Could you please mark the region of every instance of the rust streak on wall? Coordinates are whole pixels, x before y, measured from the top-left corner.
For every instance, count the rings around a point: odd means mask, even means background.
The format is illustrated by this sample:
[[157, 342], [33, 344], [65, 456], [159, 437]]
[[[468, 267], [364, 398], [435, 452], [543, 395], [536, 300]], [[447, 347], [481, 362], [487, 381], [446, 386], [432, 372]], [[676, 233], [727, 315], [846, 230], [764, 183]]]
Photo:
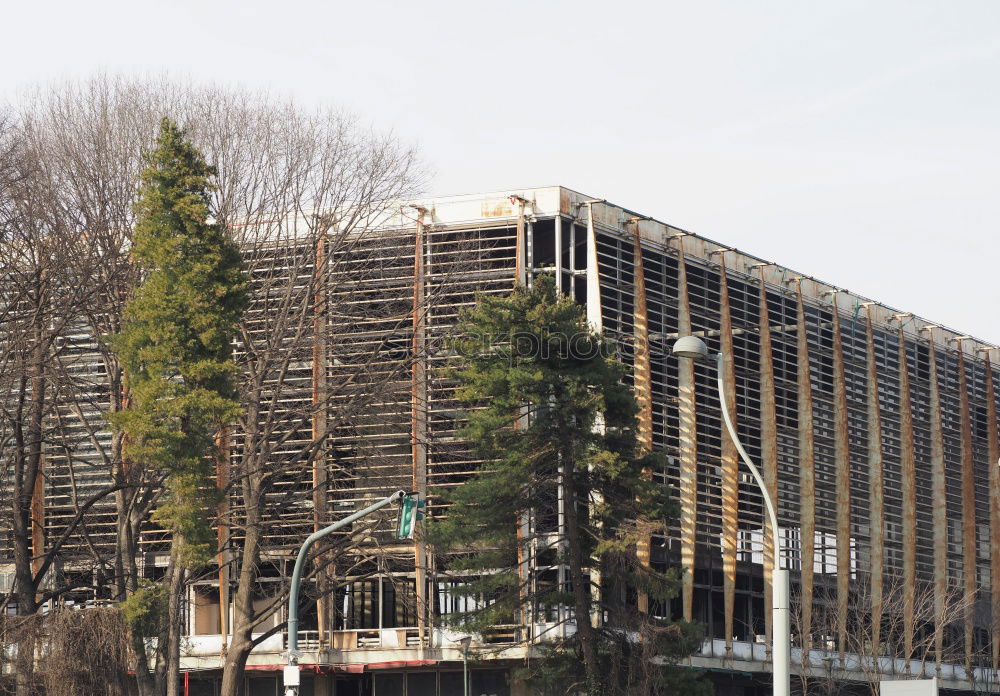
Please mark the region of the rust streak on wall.
[[[916, 481], [915, 448], [911, 395], [908, 361], [905, 336], [901, 324], [898, 335], [898, 354], [899, 372], [902, 499], [903, 531], [903, 579], [904, 587], [914, 588], [916, 583]], [[903, 592], [903, 603], [904, 646], [906, 655], [913, 655], [914, 625], [914, 594], [910, 592]]]
[[803, 664], [808, 664], [808, 648], [811, 643], [811, 629], [813, 596], [815, 529], [815, 495], [814, 442], [811, 383], [810, 378], [809, 353], [801, 279], [797, 283], [798, 300], [797, 309], [797, 406], [799, 441], [801, 547], [801, 636], [803, 651]]
[[[725, 642], [727, 654], [731, 656], [732, 650], [736, 573], [736, 563], [738, 530], [739, 454], [733, 441], [726, 433], [722, 435], [722, 540]], [[723, 357], [723, 378], [725, 394], [729, 415], [735, 426], [736, 422], [736, 403], [733, 335], [725, 258], [725, 251], [720, 256], [720, 278], [721, 350]]]
[[[412, 489], [426, 499], [427, 489], [427, 414], [428, 392], [426, 359], [425, 246], [424, 211], [419, 209], [415, 232], [413, 306], [412, 315], [412, 366], [411, 370], [412, 388], [411, 408], [412, 416], [411, 444], [413, 463]], [[422, 651], [425, 645], [427, 629], [426, 568], [425, 550], [420, 535], [416, 535], [414, 546], [418, 637]]]
[[525, 199], [518, 197], [512, 197], [512, 201], [517, 204], [516, 235], [515, 266], [515, 286], [519, 285], [523, 286], [527, 284], [527, 279], [525, 259], [526, 252], [525, 219]]
[[869, 481], [869, 515], [871, 579], [871, 601], [873, 645], [879, 645], [883, 608], [884, 554], [884, 480], [882, 446], [882, 432], [872, 308], [869, 304], [866, 309], [867, 409], [867, 466]]
[[965, 658], [967, 667], [971, 666], [973, 657], [973, 612], [976, 595], [976, 520], [975, 487], [972, 434], [968, 387], [965, 366], [965, 355], [960, 338], [957, 342], [958, 353], [957, 358], [959, 401], [961, 456], [963, 560], [964, 600], [965, 604], [964, 619]]
[[[634, 336], [633, 387], [638, 405], [638, 438], [640, 451], [644, 454], [651, 452], [653, 447], [653, 414], [651, 372], [646, 291], [640, 232], [638, 220], [633, 219], [629, 221], [633, 232], [634, 282], [634, 311], [633, 330]], [[647, 567], [650, 565], [650, 536], [644, 533], [637, 544], [637, 554], [640, 564]], [[640, 592], [638, 598], [638, 610], [644, 613], [648, 611], [648, 593]], [[647, 467], [643, 472], [643, 476], [648, 479], [653, 475]]]
[[998, 430], [995, 388], [989, 350], [985, 350], [985, 382], [987, 406], [987, 425], [989, 484], [991, 493], [989, 497], [990, 514], [991, 598], [992, 636], [991, 653], [993, 670], [1000, 669], [1000, 497], [997, 493], [1000, 489], [1000, 467], [997, 462], [1000, 458], [1000, 434]]
[[[775, 382], [769, 312], [763, 265], [760, 269], [759, 300], [759, 308], [760, 346], [759, 350], [760, 368], [761, 432], [761, 455], [765, 485], [774, 502], [778, 506], [777, 487], [777, 436]], [[776, 561], [775, 556], [775, 539], [769, 525], [765, 524], [766, 531], [764, 535], [764, 583], [766, 643], [769, 651], [771, 646], [772, 620], [772, 593], [771, 584]]]
[[834, 447], [836, 491], [837, 594], [838, 630], [838, 648], [841, 660], [845, 659], [848, 616], [848, 605], [851, 571], [851, 468], [849, 444], [846, 382], [841, 325], [836, 291], [834, 292], [832, 305], [833, 315], [833, 373], [834, 415]]
[[[946, 503], [946, 485], [941, 408], [937, 368], [936, 349], [932, 335], [929, 339], [930, 398], [931, 462], [934, 539], [934, 604], [935, 626], [944, 626], [945, 603], [947, 591], [947, 559], [948, 525]], [[935, 662], [940, 668], [943, 645], [943, 630], [935, 630]], [[924, 327], [930, 333], [933, 329]]]
[[[313, 287], [312, 400], [312, 436], [314, 441], [324, 441], [327, 435], [327, 416], [326, 405], [328, 401], [327, 359], [327, 333], [326, 329], [327, 309], [326, 296], [327, 284], [326, 255], [325, 251], [326, 237], [322, 236], [316, 241]], [[317, 531], [328, 524], [327, 503], [328, 474], [326, 457], [322, 454], [325, 447], [315, 456], [312, 464], [313, 502], [313, 531]], [[329, 579], [328, 574], [323, 571], [317, 579], [320, 589], [320, 597], [317, 602], [317, 621], [319, 644], [323, 646], [327, 638], [327, 629], [329, 625], [329, 602], [326, 597]]]
[[[683, 617], [687, 620], [692, 620], [693, 582], [696, 541], [697, 489], [697, 450], [695, 386], [693, 360], [678, 360], [679, 453], [681, 558], [683, 575], [682, 582], [682, 605]], [[692, 328], [683, 237], [678, 240], [678, 332], [680, 336], [690, 335]]]
[[229, 583], [228, 552], [226, 548], [229, 540], [228, 503], [228, 489], [230, 477], [229, 453], [229, 428], [223, 428], [216, 437], [217, 448], [216, 457], [216, 484], [220, 496], [217, 508], [217, 538], [218, 548], [216, 561], [218, 567], [220, 630], [222, 651], [226, 650], [229, 631], [228, 611], [229, 599]]

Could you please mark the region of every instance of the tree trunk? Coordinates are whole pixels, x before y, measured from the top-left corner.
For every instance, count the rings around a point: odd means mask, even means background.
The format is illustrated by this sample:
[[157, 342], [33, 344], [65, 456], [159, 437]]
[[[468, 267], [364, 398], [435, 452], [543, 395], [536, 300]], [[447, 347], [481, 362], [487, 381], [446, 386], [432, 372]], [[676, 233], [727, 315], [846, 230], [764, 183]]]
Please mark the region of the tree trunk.
[[586, 693], [590, 696], [599, 696], [603, 693], [601, 675], [596, 643], [596, 633], [591, 623], [591, 606], [589, 588], [589, 575], [585, 573], [585, 566], [579, 529], [574, 463], [572, 456], [563, 456], [563, 462], [565, 469], [565, 501], [564, 505], [567, 543], [569, 554], [569, 573], [573, 588], [576, 629], [583, 655], [586, 678]]
[[233, 623], [232, 638], [226, 654], [223, 666], [223, 676], [219, 696], [241, 696], [246, 664], [252, 650], [252, 630], [256, 617], [253, 607], [253, 589], [256, 582], [256, 570], [259, 560], [263, 512], [260, 492], [260, 478], [258, 474], [251, 474], [245, 479], [244, 492], [247, 514], [245, 538], [242, 550], [238, 584], [233, 606]]
[[[15, 478], [13, 528], [13, 538], [17, 610], [22, 622], [17, 648], [16, 696], [30, 696], [33, 691], [35, 643], [37, 626], [29, 618], [35, 615], [37, 608], [33, 558], [34, 553], [33, 498], [41, 466], [44, 407], [46, 381], [44, 376], [45, 358], [41, 312], [37, 312], [32, 337], [33, 343], [26, 373], [20, 380], [20, 408], [25, 416], [24, 423], [18, 422], [15, 426]], [[30, 384], [30, 395], [24, 393]]]
[[185, 588], [186, 569], [174, 558], [174, 565], [169, 584], [167, 623], [166, 685], [166, 696], [180, 696], [180, 645], [183, 625], [182, 605]]

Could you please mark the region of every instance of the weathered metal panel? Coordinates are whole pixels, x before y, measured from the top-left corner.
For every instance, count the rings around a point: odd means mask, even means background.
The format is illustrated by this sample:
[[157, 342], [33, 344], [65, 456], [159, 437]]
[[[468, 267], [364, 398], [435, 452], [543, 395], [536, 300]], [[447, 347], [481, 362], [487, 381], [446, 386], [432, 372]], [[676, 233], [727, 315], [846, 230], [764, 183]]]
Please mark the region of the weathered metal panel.
[[814, 437], [808, 341], [801, 279], [796, 280], [798, 298], [797, 311], [797, 407], [799, 438], [800, 513], [801, 535], [801, 638], [803, 646], [803, 663], [808, 663], [808, 647], [811, 643], [811, 630], [814, 578], [815, 516], [815, 482]]
[[[943, 627], [947, 590], [947, 555], [948, 529], [946, 499], [946, 479], [943, 446], [943, 431], [936, 354], [936, 348], [932, 338], [929, 343], [930, 395], [931, 464], [934, 537], [934, 599], [935, 625]], [[936, 630], [935, 635], [935, 663], [940, 666], [944, 635], [943, 630]], [[933, 331], [932, 327], [922, 328], [929, 333]]]
[[[738, 528], [739, 454], [733, 441], [727, 434], [722, 434], [722, 525], [723, 529], [721, 543], [722, 548], [725, 638], [727, 654], [731, 654], [732, 648], [735, 595]], [[724, 250], [720, 255], [720, 302], [721, 324], [720, 340], [723, 359], [723, 382], [729, 415], [735, 427], [736, 417], [735, 362], [732, 325], [725, 256]]]
[[[327, 278], [325, 238], [321, 238], [316, 242], [313, 287], [312, 398], [313, 403], [312, 426], [312, 435], [314, 442], [325, 439], [328, 427], [326, 406], [328, 399], [327, 368], [327, 332], [326, 328], [327, 310]], [[325, 456], [315, 456], [312, 466], [313, 492], [313, 516], [314, 532], [329, 524], [327, 512], [327, 489], [328, 471]], [[324, 645], [329, 621], [329, 603], [327, 599], [327, 576], [323, 572], [318, 579], [320, 587], [320, 597], [317, 602], [317, 622], [320, 646]]]
[[[906, 341], [901, 321], [898, 337], [898, 349], [900, 408], [901, 472], [903, 530], [902, 528], [903, 550], [903, 579], [904, 587], [915, 587], [916, 579], [916, 481], [915, 446], [910, 383]], [[903, 620], [905, 655], [913, 655], [914, 625], [914, 594], [906, 591], [903, 595]]]
[[[427, 416], [428, 394], [426, 355], [426, 288], [424, 211], [419, 209], [415, 230], [412, 326], [413, 333], [411, 350], [412, 358], [411, 376], [412, 384], [411, 413], [412, 417], [411, 446], [413, 461], [412, 488], [424, 498], [427, 493], [427, 449], [428, 427]], [[417, 621], [419, 642], [422, 651], [427, 635], [426, 558], [424, 544], [418, 536], [414, 544], [415, 570], [415, 590], [417, 606]]]
[[993, 670], [1000, 669], [1000, 494], [1000, 464], [1000, 434], [998, 430], [995, 388], [989, 350], [984, 350], [985, 383], [987, 406], [987, 425], [989, 484], [991, 493], [989, 497], [990, 515], [990, 560], [991, 586], [990, 595], [992, 632], [991, 653]]
[[525, 208], [526, 200], [519, 196], [513, 195], [508, 198], [512, 204], [516, 205], [516, 239], [515, 262], [515, 285], [519, 285], [523, 286], [527, 284], [527, 270], [525, 261], [526, 249], [525, 220]]
[[879, 645], [883, 608], [884, 556], [884, 482], [881, 413], [879, 401], [878, 378], [874, 338], [874, 327], [872, 315], [872, 307], [869, 303], [866, 307], [866, 334], [867, 402], [866, 406], [867, 424], [867, 467], [869, 479], [868, 495], [869, 499], [870, 559], [872, 629], [874, 645]]
[[217, 436], [216, 472], [216, 483], [220, 496], [216, 511], [218, 521], [216, 526], [218, 550], [216, 558], [218, 570], [220, 627], [222, 649], [225, 649], [230, 631], [229, 622], [229, 579], [228, 552], [224, 550], [229, 539], [229, 521], [228, 488], [230, 480], [230, 456], [228, 428], [223, 428]]
[[834, 444], [836, 499], [837, 579], [838, 649], [842, 660], [846, 650], [848, 616], [848, 604], [851, 574], [851, 468], [849, 444], [846, 384], [842, 335], [836, 290], [832, 298], [833, 322], [833, 372], [834, 416]]
[[[642, 255], [642, 249], [638, 221], [633, 219], [628, 222], [633, 231], [634, 285], [633, 338], [633, 388], [638, 406], [637, 422], [639, 447], [642, 454], [651, 452], [653, 447], [653, 410], [648, 318], [645, 277]], [[647, 567], [650, 563], [650, 536], [643, 534], [637, 544], [637, 554], [639, 563]], [[648, 593], [641, 592], [638, 597], [638, 608], [640, 612], [648, 612]], [[648, 469], [642, 473], [648, 479], [652, 474]]]
[[[759, 305], [760, 346], [759, 351], [760, 369], [761, 439], [761, 453], [764, 479], [768, 491], [773, 501], [778, 505], [777, 490], [777, 464], [778, 460], [775, 381], [770, 321], [764, 272], [764, 265], [760, 266]], [[771, 646], [772, 620], [772, 583], [773, 571], [779, 559], [775, 558], [775, 539], [769, 525], [765, 524], [764, 545], [764, 582], [766, 643], [769, 651]]]
[[[695, 383], [693, 360], [678, 360], [679, 453], [681, 558], [683, 575], [682, 582], [682, 609], [685, 620], [692, 620], [693, 584], [696, 543], [697, 492], [697, 451]], [[678, 238], [678, 332], [681, 336], [690, 335], [692, 330], [686, 263], [682, 238]]]
[[961, 339], [957, 340], [958, 351], [957, 358], [959, 396], [961, 458], [962, 503], [963, 555], [963, 574], [965, 603], [964, 620], [964, 631], [966, 664], [970, 665], [973, 658], [973, 614], [976, 592], [976, 516], [972, 429], [965, 363], [965, 356]]

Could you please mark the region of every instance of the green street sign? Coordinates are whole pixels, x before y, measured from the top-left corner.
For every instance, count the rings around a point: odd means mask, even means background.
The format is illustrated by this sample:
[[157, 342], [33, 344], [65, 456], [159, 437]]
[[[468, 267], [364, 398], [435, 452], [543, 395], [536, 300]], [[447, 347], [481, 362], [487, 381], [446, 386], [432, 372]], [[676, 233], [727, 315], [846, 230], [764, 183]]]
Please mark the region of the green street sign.
[[402, 539], [413, 539], [416, 523], [424, 517], [423, 509], [426, 507], [426, 500], [421, 500], [419, 494], [413, 493], [404, 496], [401, 500], [397, 524], [397, 538]]

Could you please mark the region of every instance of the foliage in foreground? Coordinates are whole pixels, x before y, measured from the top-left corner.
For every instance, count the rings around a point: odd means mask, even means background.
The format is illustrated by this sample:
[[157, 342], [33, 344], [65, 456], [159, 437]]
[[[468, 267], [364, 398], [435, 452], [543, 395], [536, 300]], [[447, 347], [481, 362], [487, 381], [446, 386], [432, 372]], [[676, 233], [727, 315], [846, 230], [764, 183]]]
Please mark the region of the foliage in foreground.
[[[463, 432], [489, 465], [447, 496], [448, 517], [429, 526], [428, 537], [440, 552], [452, 554], [448, 569], [458, 584], [454, 594], [465, 599], [466, 609], [449, 618], [464, 630], [483, 634], [501, 624], [525, 625], [555, 618], [585, 617], [566, 640], [551, 643], [523, 675], [545, 693], [657, 694], [682, 686], [697, 693], [696, 675], [674, 665], [698, 645], [701, 633], [692, 625], [657, 618], [637, 607], [640, 593], [652, 607], [666, 607], [679, 590], [676, 571], [660, 572], [640, 561], [636, 546], [662, 530], [673, 509], [662, 486], [648, 474], [659, 460], [638, 450], [636, 435], [636, 401], [625, 381], [628, 369], [613, 357], [609, 343], [589, 329], [582, 308], [569, 299], [557, 296], [552, 278], [541, 275], [530, 289], [518, 288], [507, 297], [482, 295], [460, 318], [453, 346], [458, 355], [453, 375], [458, 381], [457, 398], [472, 408]], [[519, 566], [537, 545], [537, 556], [529, 566], [565, 565], [566, 583], [560, 588], [555, 569], [527, 578]]]

